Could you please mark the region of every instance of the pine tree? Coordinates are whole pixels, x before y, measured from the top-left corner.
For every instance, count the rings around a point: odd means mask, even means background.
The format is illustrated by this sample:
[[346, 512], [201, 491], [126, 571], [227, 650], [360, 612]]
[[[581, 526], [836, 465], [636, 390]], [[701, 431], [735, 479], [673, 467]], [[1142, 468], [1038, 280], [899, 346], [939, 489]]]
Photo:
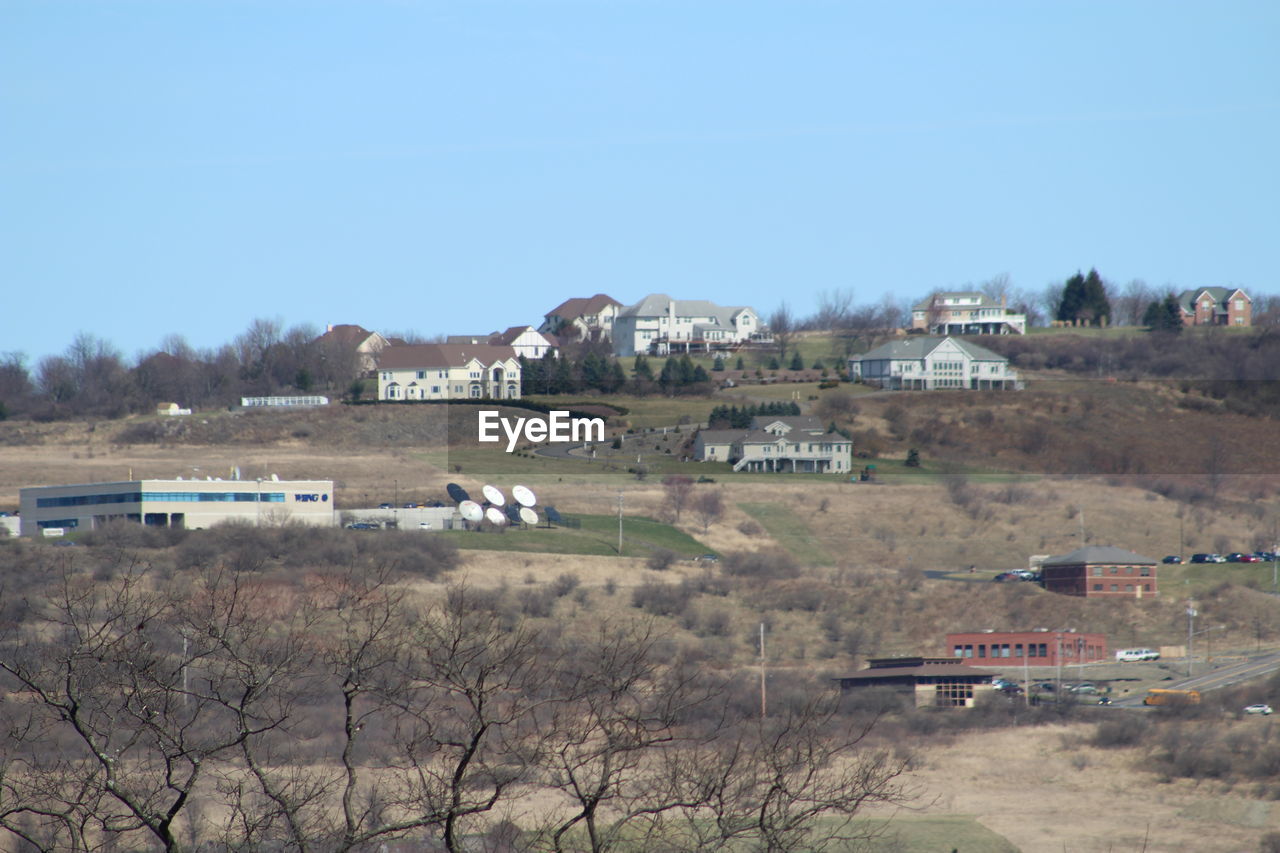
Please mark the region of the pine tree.
[[790, 370], [795, 371], [800, 371], [804, 370], [804, 364], [800, 354], [797, 350], [793, 355], [789, 367]]

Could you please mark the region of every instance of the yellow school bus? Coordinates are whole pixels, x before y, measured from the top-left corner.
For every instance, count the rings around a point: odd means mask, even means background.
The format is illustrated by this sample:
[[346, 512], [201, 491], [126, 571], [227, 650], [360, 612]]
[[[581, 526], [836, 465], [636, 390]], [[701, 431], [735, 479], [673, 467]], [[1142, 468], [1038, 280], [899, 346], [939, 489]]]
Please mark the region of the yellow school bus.
[[1199, 704], [1201, 700], [1201, 694], [1195, 690], [1185, 690], [1152, 688], [1144, 699], [1144, 704], [1149, 706]]

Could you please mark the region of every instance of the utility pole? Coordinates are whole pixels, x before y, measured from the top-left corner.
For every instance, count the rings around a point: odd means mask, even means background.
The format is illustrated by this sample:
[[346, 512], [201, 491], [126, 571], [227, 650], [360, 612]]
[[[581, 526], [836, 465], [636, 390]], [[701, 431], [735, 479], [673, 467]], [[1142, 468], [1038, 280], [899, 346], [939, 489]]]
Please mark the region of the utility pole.
[[1188, 605], [1186, 611], [1188, 618], [1187, 664], [1187, 676], [1191, 677], [1192, 673], [1193, 659], [1193, 653], [1194, 619], [1197, 614], [1193, 599], [1188, 599]]
[[760, 687], [761, 719], [765, 719], [767, 712], [766, 669], [765, 644], [765, 624], [761, 622], [759, 628], [760, 662]]
[[618, 541], [617, 552], [621, 557], [623, 550], [623, 502], [624, 504], [623, 492], [619, 490], [617, 499], [618, 509]]

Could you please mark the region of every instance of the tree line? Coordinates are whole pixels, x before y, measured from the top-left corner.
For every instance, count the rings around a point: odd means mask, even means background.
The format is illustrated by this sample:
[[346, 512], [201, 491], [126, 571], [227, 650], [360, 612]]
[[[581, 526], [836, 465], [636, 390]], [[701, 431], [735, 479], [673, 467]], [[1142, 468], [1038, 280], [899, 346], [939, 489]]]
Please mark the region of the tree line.
[[0, 647], [0, 718], [8, 735], [0, 745], [0, 829], [25, 850], [377, 850], [399, 841], [424, 850], [814, 850], [864, 837], [876, 826], [854, 818], [868, 805], [905, 802], [905, 759], [869, 743], [876, 715], [837, 715], [828, 695], [796, 701], [764, 718], [732, 672], [719, 672], [682, 652], [649, 621], [581, 618], [562, 625], [510, 617], [483, 591], [455, 585], [437, 599], [416, 597], [384, 566], [313, 572], [305, 584], [284, 585], [214, 560], [162, 578], [128, 563], [106, 574], [46, 566], [38, 587], [6, 600]]

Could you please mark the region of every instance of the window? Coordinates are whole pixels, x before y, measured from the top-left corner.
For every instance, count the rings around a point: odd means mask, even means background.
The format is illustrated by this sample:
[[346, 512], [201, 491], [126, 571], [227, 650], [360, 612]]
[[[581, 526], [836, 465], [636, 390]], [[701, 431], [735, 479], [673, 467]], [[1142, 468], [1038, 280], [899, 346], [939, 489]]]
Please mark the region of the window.
[[1133, 584], [1126, 584], [1126, 592], [1133, 592], [1134, 588]]
[[973, 646], [970, 644], [966, 644], [964, 647], [964, 658], [973, 658]]
[[431, 386], [431, 392], [434, 396], [434, 394], [439, 394], [440, 392], [440, 386]]
[[426, 370], [420, 370], [416, 372], [416, 379], [425, 379]]
[[1010, 657], [1010, 645], [1007, 643], [1001, 645], [1001, 657], [1006, 658]]
[[1028, 650], [1027, 657], [1037, 657], [1037, 645], [1033, 643], [1028, 645]]
[[935, 688], [935, 704], [940, 707], [963, 707], [971, 703], [973, 698], [973, 685], [966, 683], [955, 683], [941, 682]]
[[1118, 591], [1118, 584], [1117, 584], [1112, 583], [1110, 587], [1110, 591]]
[[1043, 658], [1047, 657], [1047, 643], [1040, 643], [1038, 647], [1039, 649], [1039, 657]]
[[1101, 576], [1102, 572], [1102, 568], [1099, 566], [1094, 566], [1092, 569], [1093, 576]]
[[1110, 568], [1110, 574], [1114, 575], [1118, 574], [1118, 568], [1117, 566], [1113, 566], [1111, 567]]
[[1100, 583], [1095, 583], [1093, 586], [1093, 590], [1096, 591], [1102, 591], [1104, 586]]
[[[977, 658], [986, 658], [986, 644], [979, 644]], [[993, 645], [993, 657], [996, 649]]]
[[953, 647], [953, 656], [957, 658], [963, 658], [963, 648], [960, 644]]
[[1144, 577], [1149, 577], [1151, 573], [1150, 567], [1144, 567], [1146, 566], [1140, 568], [1140, 575]]
[[1023, 645], [1022, 643], [1016, 643], [1015, 646], [1015, 651], [1014, 656], [1020, 658], [1024, 656]]
[[1244, 303], [1243, 299], [1236, 299], [1235, 302], [1235, 310], [1240, 311], [1244, 310]]

